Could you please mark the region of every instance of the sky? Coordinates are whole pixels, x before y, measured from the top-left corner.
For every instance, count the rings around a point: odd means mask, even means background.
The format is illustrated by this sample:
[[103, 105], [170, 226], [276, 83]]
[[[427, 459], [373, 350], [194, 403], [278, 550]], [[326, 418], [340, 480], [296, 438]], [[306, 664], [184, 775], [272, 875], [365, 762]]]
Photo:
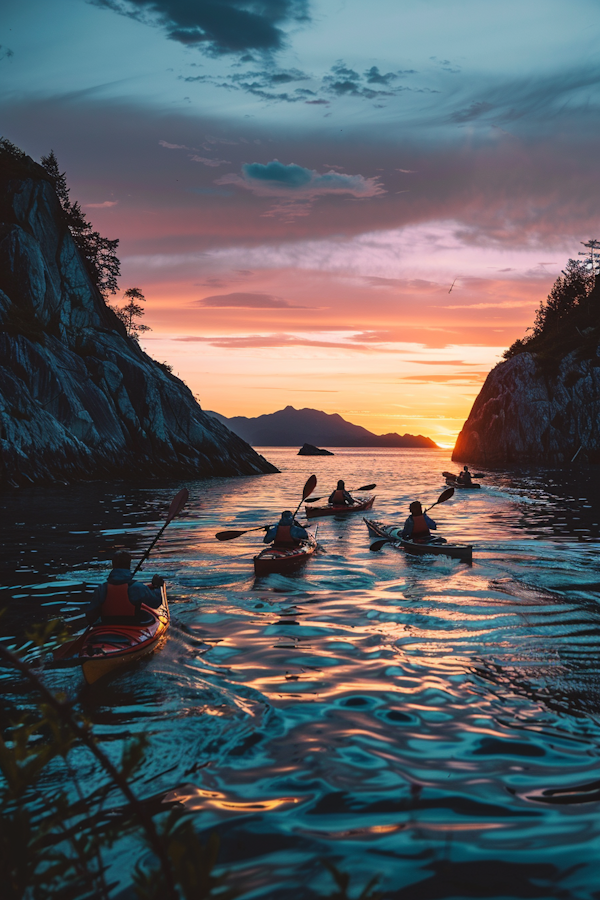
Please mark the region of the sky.
[[451, 447], [489, 370], [500, 361], [503, 350], [532, 325], [535, 312], [569, 258], [577, 256], [582, 241], [599, 237], [600, 11], [596, 0], [452, 0], [161, 0], [4, 0], [0, 13], [0, 132], [36, 159], [53, 148], [72, 191], [96, 229], [120, 241], [121, 291], [138, 286], [146, 297], [144, 349], [173, 366], [207, 410], [254, 417], [290, 405], [334, 412], [375, 432], [421, 433]]

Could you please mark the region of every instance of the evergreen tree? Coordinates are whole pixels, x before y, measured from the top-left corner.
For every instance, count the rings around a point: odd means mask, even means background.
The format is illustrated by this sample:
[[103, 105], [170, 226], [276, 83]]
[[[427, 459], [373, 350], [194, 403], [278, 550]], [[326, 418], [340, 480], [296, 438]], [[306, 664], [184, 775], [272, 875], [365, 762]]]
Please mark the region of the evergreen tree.
[[91, 223], [87, 221], [79, 203], [70, 200], [65, 173], [61, 173], [55, 153], [52, 149], [49, 154], [41, 157], [41, 163], [52, 181], [61, 205], [65, 223], [69, 229], [75, 243], [82, 256], [91, 279], [104, 298], [117, 292], [120, 272], [120, 262], [116, 254], [116, 250], [119, 243], [118, 239], [112, 240], [102, 237], [98, 232], [93, 230]]
[[111, 306], [118, 318], [122, 321], [126, 328], [128, 336], [134, 340], [139, 341], [139, 334], [151, 330], [151, 328], [135, 320], [145, 315], [145, 309], [139, 304], [147, 300], [140, 289], [136, 287], [127, 289], [122, 296], [127, 300], [126, 304], [122, 307]]
[[556, 281], [546, 301], [542, 301], [537, 312], [533, 328], [533, 337], [553, 331], [559, 331], [568, 319], [582, 307], [583, 303], [594, 286], [594, 276], [587, 270], [584, 261], [569, 259], [566, 267]]

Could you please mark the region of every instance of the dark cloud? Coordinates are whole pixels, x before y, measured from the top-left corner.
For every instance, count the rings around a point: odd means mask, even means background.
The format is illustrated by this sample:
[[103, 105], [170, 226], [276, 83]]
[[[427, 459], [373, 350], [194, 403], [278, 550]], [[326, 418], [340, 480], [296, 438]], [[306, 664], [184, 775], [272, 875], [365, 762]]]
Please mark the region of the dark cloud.
[[11, 59], [14, 55], [14, 51], [6, 46], [0, 45], [0, 61], [7, 59]]
[[[187, 46], [193, 46], [215, 55], [242, 53], [249, 50], [268, 52], [280, 50], [286, 43], [285, 34], [281, 26], [289, 22], [308, 21], [308, 0], [87, 0], [92, 5], [110, 10], [144, 23], [161, 27], [166, 33], [168, 38]], [[246, 61], [253, 58], [245, 56]]]
[[291, 309], [308, 308], [293, 305], [280, 298], [268, 294], [235, 292], [230, 294], [208, 296], [199, 301], [195, 301], [195, 305], [205, 308], [220, 309], [239, 309], [243, 308], [252, 309]]
[[314, 174], [309, 170], [294, 164], [285, 165], [275, 160], [265, 165], [257, 163], [243, 165], [243, 171], [247, 179], [266, 182], [290, 188], [298, 188], [308, 185]]
[[368, 83], [372, 83], [385, 85], [389, 85], [391, 81], [396, 80], [398, 76], [394, 73], [381, 74], [377, 66], [373, 66], [371, 69], [364, 73]]

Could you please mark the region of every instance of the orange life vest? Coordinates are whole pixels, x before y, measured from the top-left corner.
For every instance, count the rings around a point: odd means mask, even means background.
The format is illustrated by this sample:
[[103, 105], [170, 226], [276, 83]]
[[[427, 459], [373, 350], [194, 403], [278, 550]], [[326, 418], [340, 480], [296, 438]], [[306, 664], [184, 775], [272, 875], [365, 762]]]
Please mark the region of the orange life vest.
[[339, 489], [334, 492], [332, 501], [333, 505], [345, 505], [346, 501], [343, 490]]
[[425, 517], [422, 513], [421, 515], [413, 516], [413, 530], [410, 538], [413, 540], [421, 541], [431, 536], [430, 530], [426, 522]]
[[295, 544], [295, 542], [291, 535], [291, 526], [287, 526], [279, 524], [277, 530], [276, 535], [274, 540], [274, 544], [279, 545], [286, 545], [290, 546]]
[[129, 600], [128, 589], [129, 585], [127, 583], [118, 585], [108, 583], [106, 597], [100, 608], [100, 614], [103, 618], [124, 617], [131, 618], [136, 616], [138, 612], [138, 608]]

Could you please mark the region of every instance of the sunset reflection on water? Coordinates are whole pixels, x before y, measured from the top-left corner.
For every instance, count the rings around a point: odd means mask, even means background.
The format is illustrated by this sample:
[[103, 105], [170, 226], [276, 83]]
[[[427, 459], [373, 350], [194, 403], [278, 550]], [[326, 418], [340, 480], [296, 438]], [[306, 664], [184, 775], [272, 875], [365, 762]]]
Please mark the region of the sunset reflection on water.
[[[600, 838], [598, 776], [600, 691], [598, 513], [595, 471], [489, 473], [480, 492], [460, 494], [431, 512], [445, 537], [474, 544], [473, 567], [444, 557], [412, 558], [388, 547], [372, 554], [362, 516], [319, 521], [319, 551], [298, 572], [255, 579], [251, 565], [263, 532], [220, 544], [214, 532], [272, 522], [283, 509], [297, 506], [305, 479], [315, 470], [319, 492], [327, 493], [340, 476], [351, 486], [377, 481], [373, 519], [402, 522], [412, 498], [432, 504], [445, 487], [440, 471], [453, 468], [446, 452], [339, 450], [333, 458], [305, 459], [284, 448], [263, 451], [282, 471], [282, 475], [191, 483], [190, 501], [182, 517], [171, 524], [145, 572], [161, 571], [168, 582], [172, 625], [166, 645], [150, 659], [82, 692], [81, 701], [103, 745], [116, 754], [131, 734], [147, 733], [150, 746], [137, 783], [138, 793], [192, 810], [198, 829], [220, 832], [223, 860], [245, 898], [310, 898], [330, 884], [319, 859], [330, 858], [360, 885], [377, 873], [386, 897], [419, 896], [415, 883], [428, 882], [428, 897], [442, 897], [451, 872], [470, 872], [478, 859], [501, 869], [520, 886], [514, 896], [593, 896]], [[3, 539], [19, 569], [5, 563], [2, 605], [9, 605], [3, 633], [17, 635], [27, 621], [58, 615], [73, 617], [91, 584], [105, 577], [107, 554], [116, 542], [141, 552], [180, 484], [128, 488], [115, 484], [29, 490], [3, 499]], [[47, 672], [48, 684], [74, 694], [82, 685], [77, 670]], [[8, 694], [22, 705], [30, 701], [12, 681]]]

